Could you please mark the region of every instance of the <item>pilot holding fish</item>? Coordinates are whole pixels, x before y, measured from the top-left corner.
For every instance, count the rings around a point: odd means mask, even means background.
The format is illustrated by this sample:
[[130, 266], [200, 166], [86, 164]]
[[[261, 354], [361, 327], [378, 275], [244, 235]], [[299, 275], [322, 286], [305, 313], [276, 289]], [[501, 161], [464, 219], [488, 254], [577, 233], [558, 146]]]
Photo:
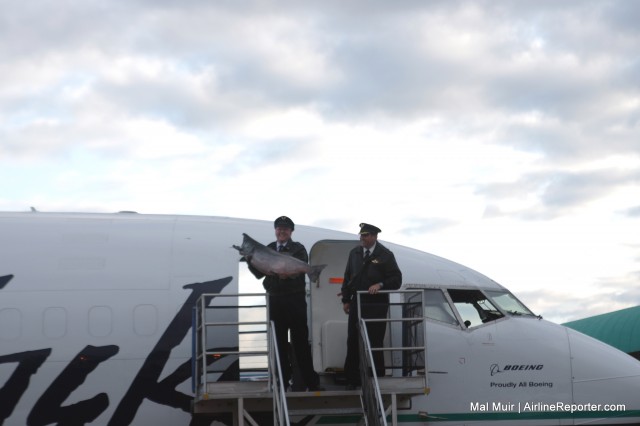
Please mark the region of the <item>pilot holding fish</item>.
[[264, 277], [263, 284], [269, 298], [269, 316], [274, 323], [280, 362], [284, 384], [287, 388], [292, 376], [292, 367], [288, 347], [288, 334], [291, 333], [291, 345], [305, 386], [293, 382], [294, 390], [319, 390], [319, 375], [314, 371], [308, 336], [305, 273], [309, 275], [311, 280], [317, 280], [320, 272], [326, 265], [312, 266], [308, 265], [308, 253], [302, 244], [291, 239], [295, 224], [288, 216], [280, 216], [274, 222], [276, 241], [270, 243], [266, 247], [245, 234], [242, 247], [234, 246], [247, 261], [250, 270], [258, 280]]

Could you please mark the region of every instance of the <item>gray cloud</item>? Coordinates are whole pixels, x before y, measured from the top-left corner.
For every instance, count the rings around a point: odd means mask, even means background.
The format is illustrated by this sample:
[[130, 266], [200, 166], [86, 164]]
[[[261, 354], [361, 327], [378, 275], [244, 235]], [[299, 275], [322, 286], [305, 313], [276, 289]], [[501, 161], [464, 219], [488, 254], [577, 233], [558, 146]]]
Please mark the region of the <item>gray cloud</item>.
[[538, 314], [552, 321], [560, 323], [581, 319], [633, 306], [640, 305], [640, 289], [637, 285], [640, 279], [640, 270], [625, 276], [608, 278], [600, 278], [596, 285], [601, 290], [595, 295], [590, 295], [587, 301], [583, 296], [573, 293], [568, 293], [564, 291], [547, 289], [534, 291], [524, 291], [518, 292], [517, 297], [521, 300]]
[[625, 33], [639, 33], [640, 29], [637, 24], [640, 20], [640, 8], [636, 7], [632, 7], [624, 2], [605, 2], [606, 7], [602, 16], [609, 22], [610, 27], [622, 28]]
[[[638, 179], [606, 173], [575, 173], [563, 171], [574, 161], [615, 154], [637, 153], [637, 142], [640, 138], [640, 109], [629, 102], [638, 97], [640, 73], [637, 49], [638, 31], [632, 23], [640, 5], [591, 1], [498, 3], [494, 2], [405, 1], [391, 5], [385, 1], [348, 3], [333, 1], [312, 5], [295, 2], [191, 2], [159, 1], [70, 2], [64, 9], [46, 2], [28, 3], [14, 1], [0, 19], [0, 51], [6, 59], [1, 73], [6, 88], [0, 91], [1, 137], [0, 154], [9, 157], [67, 157], [77, 147], [96, 149], [103, 155], [122, 156], [137, 142], [119, 128], [128, 120], [139, 118], [166, 122], [180, 131], [199, 136], [205, 145], [246, 144], [247, 148], [224, 168], [230, 178], [250, 169], [296, 157], [296, 146], [310, 141], [284, 137], [256, 143], [241, 139], [234, 130], [266, 111], [306, 108], [321, 114], [326, 122], [360, 124], [390, 118], [399, 122], [436, 117], [446, 135], [462, 138], [480, 134], [483, 141], [540, 153], [556, 170], [523, 176], [514, 182], [481, 184], [476, 192], [488, 200], [485, 218], [511, 214], [500, 202], [533, 193], [539, 200], [538, 206], [515, 212], [518, 217], [537, 220], [556, 217]], [[405, 227], [408, 235], [442, 229], [453, 223], [432, 219]], [[314, 66], [292, 72], [296, 59], [317, 61], [317, 76], [308, 77]]]
[[[523, 176], [515, 182], [485, 184], [477, 186], [477, 194], [484, 196], [488, 201], [488, 206], [484, 213], [485, 217], [496, 217], [504, 215], [511, 215], [530, 220], [552, 219], [612, 193], [619, 188], [637, 185], [640, 180], [640, 170], [625, 171], [617, 170], [599, 170], [586, 172], [549, 172], [528, 174]], [[534, 207], [527, 205], [520, 210], [512, 211], [506, 211], [500, 207], [501, 200], [526, 198], [533, 195], [538, 201]], [[629, 214], [634, 214], [632, 209]]]
[[[629, 24], [640, 8], [633, 3], [567, 2], [542, 7], [536, 2], [519, 2], [513, 5], [493, 2], [401, 2], [392, 6], [379, 1], [373, 4], [328, 2], [312, 6], [288, 2], [233, 3], [229, 2], [74, 2], [64, 9], [43, 2], [36, 8], [16, 1], [4, 21], [0, 49], [18, 67], [37, 58], [59, 72], [40, 84], [50, 88], [0, 100], [0, 108], [16, 119], [15, 104], [36, 105], [45, 116], [47, 110], [64, 111], [71, 106], [59, 100], [61, 94], [77, 86], [78, 78], [88, 85], [88, 96], [123, 113], [165, 118], [178, 125], [209, 129], [271, 107], [314, 106], [332, 120], [360, 120], [380, 114], [403, 118], [447, 114], [452, 125], [479, 115], [484, 110], [523, 112], [538, 111], [563, 121], [563, 126], [499, 125], [495, 142], [556, 155], [600, 155], [602, 140], [622, 151], [630, 151], [638, 135], [638, 110], [611, 114], [611, 93], [629, 96], [638, 91], [638, 58], [629, 45], [636, 46], [637, 29]], [[314, 81], [293, 79], [254, 45], [267, 35], [275, 42], [297, 42], [324, 60], [333, 76]], [[159, 63], [158, 75], [130, 74], [118, 82], [102, 72], [133, 57]], [[189, 81], [200, 78], [201, 84], [189, 91]], [[48, 109], [42, 99], [58, 99]], [[81, 99], [76, 106], [88, 106]]]

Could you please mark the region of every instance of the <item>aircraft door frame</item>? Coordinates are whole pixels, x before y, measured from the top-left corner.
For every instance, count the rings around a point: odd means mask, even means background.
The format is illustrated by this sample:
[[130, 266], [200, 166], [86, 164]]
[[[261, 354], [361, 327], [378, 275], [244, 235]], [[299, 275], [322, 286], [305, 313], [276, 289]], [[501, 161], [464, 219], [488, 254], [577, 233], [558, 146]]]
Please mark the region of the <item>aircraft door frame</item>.
[[314, 265], [323, 264], [327, 265], [320, 274], [318, 282], [310, 282], [310, 334], [314, 368], [318, 372], [342, 371], [346, 354], [346, 345], [348, 316], [344, 313], [341, 298], [337, 296], [340, 292], [349, 253], [352, 249], [361, 243], [357, 240], [320, 240], [313, 245], [310, 251], [309, 264]]

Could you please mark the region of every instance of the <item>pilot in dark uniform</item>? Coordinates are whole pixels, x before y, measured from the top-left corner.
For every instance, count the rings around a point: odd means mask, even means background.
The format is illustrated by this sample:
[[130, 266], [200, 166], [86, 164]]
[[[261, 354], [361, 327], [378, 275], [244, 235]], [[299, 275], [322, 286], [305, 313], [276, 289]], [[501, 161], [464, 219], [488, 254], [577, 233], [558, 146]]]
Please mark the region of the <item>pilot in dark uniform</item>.
[[[291, 346], [304, 385], [294, 382], [292, 390], [319, 390], [319, 375], [314, 371], [309, 341], [309, 335], [307, 323], [306, 285], [304, 273], [288, 277], [274, 275], [265, 275], [249, 264], [250, 271], [259, 279], [264, 277], [263, 286], [267, 292], [269, 299], [269, 319], [274, 322], [281, 369], [285, 388], [292, 377], [292, 364], [289, 354], [288, 336], [291, 332]], [[308, 255], [304, 245], [291, 239], [291, 235], [294, 230], [294, 223], [289, 217], [281, 216], [274, 221], [275, 236], [277, 240], [266, 246], [286, 255], [290, 255], [304, 262], [308, 262]]]
[[[341, 292], [344, 312], [349, 315], [348, 322], [347, 353], [344, 367], [347, 383], [347, 389], [353, 389], [360, 385], [359, 333], [356, 291], [369, 291], [361, 296], [362, 318], [386, 318], [389, 304], [389, 294], [379, 294], [380, 290], [395, 290], [400, 288], [402, 281], [402, 275], [392, 252], [377, 241], [377, 234], [382, 231], [375, 226], [361, 222], [359, 231], [361, 245], [350, 251]], [[371, 322], [366, 325], [371, 348], [379, 348], [383, 346], [387, 323], [383, 322]], [[376, 372], [377, 376], [384, 376], [385, 372], [384, 363], [384, 352], [375, 350], [373, 354]]]

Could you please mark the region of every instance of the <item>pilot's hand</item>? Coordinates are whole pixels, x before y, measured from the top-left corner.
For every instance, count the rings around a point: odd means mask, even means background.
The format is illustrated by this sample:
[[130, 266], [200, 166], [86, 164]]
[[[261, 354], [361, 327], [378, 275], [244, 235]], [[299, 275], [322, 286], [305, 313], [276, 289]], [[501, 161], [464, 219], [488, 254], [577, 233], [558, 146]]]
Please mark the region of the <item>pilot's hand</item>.
[[382, 285], [379, 284], [381, 283], [376, 283], [378, 284], [374, 284], [369, 287], [368, 292], [370, 294], [376, 294], [382, 289]]

